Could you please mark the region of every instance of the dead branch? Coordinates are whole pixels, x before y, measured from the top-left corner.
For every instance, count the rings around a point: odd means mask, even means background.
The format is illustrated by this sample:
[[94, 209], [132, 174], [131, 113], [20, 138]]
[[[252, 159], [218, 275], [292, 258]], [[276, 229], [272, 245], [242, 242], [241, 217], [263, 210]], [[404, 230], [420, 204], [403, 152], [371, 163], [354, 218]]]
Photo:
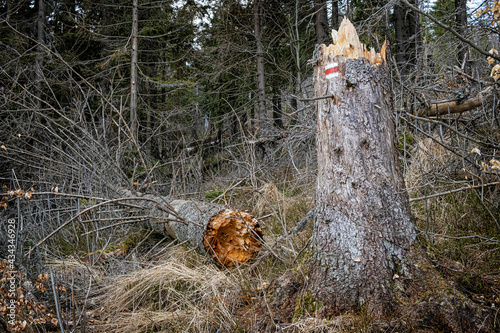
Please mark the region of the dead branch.
[[470, 185], [456, 189], [448, 191], [437, 193], [431, 195], [415, 198], [410, 198], [409, 201], [412, 202], [420, 201], [432, 198], [446, 195], [462, 191], [486, 187], [500, 184], [500, 182], [491, 182], [493, 183], [489, 183], [471, 186]]
[[461, 113], [469, 111], [493, 100], [496, 90], [493, 85], [480, 92], [475, 96], [469, 99], [461, 100], [446, 101], [434, 103], [426, 107], [417, 110], [417, 114], [420, 116], [435, 116], [440, 115]]

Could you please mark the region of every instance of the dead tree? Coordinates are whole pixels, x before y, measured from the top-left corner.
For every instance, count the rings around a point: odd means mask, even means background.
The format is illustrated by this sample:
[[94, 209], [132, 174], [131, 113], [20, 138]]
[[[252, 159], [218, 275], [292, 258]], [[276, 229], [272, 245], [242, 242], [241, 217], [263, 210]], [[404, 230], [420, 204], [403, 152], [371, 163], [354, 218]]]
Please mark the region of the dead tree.
[[263, 233], [258, 222], [253, 216], [246, 212], [221, 205], [207, 202], [184, 200], [173, 200], [152, 195], [145, 195], [143, 205], [147, 206], [150, 215], [163, 220], [158, 223], [153, 223], [154, 228], [164, 234], [176, 239], [180, 242], [186, 242], [200, 252], [209, 256], [217, 263], [226, 267], [247, 262], [261, 249]]
[[422, 107], [416, 110], [419, 116], [437, 116], [441, 115], [461, 113], [469, 111], [482, 106], [494, 100], [494, 99], [497, 94], [496, 87], [492, 85], [487, 87], [480, 92], [476, 95], [470, 98], [463, 100], [457, 100], [438, 102], [428, 105]]
[[[81, 211], [54, 230], [28, 251], [28, 255], [35, 249], [62, 229], [90, 211], [109, 205], [115, 205], [132, 208], [133, 219], [129, 222], [123, 221], [110, 226], [104, 226], [101, 230], [127, 223], [133, 223], [149, 221], [153, 228], [157, 231], [175, 239], [180, 243], [186, 243], [200, 252], [210, 257], [219, 264], [227, 267], [248, 262], [259, 252], [263, 243], [263, 233], [257, 220], [249, 213], [214, 203], [186, 200], [178, 200], [165, 196], [136, 193], [129, 190], [119, 190], [120, 197], [113, 199], [91, 197], [87, 198], [98, 203]], [[49, 192], [55, 196], [74, 197], [82, 197], [58, 192]], [[42, 195], [49, 194], [43, 191], [42, 193], [30, 193], [28, 197]], [[17, 196], [24, 195], [22, 191]]]
[[312, 261], [311, 286], [316, 298], [325, 304], [335, 313], [365, 305], [372, 314], [381, 315], [388, 312], [393, 301], [393, 292], [390, 287], [394, 274], [401, 274], [401, 265], [415, 239], [414, 224], [398, 158], [393, 110], [392, 95], [385, 55], [385, 43], [380, 53], [369, 51], [360, 43], [355, 28], [345, 17], [338, 31], [333, 33], [334, 45], [319, 47], [314, 73], [317, 115], [317, 144], [318, 166], [314, 235], [314, 250]]

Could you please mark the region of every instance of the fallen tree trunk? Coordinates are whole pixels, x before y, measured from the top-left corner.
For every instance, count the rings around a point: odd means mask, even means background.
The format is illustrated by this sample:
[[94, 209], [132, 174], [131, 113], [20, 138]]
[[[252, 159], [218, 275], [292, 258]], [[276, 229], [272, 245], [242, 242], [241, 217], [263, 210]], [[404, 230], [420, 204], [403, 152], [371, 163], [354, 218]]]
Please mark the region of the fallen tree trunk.
[[18, 198], [49, 194], [58, 196], [78, 198], [84, 198], [90, 201], [100, 202], [82, 210], [51, 232], [27, 252], [25, 256], [29, 256], [31, 252], [68, 225], [78, 220], [90, 211], [98, 209], [103, 206], [116, 205], [133, 210], [130, 221], [124, 221], [99, 229], [105, 229], [126, 223], [133, 223], [149, 221], [154, 229], [181, 242], [185, 242], [211, 258], [220, 265], [228, 267], [234, 265], [248, 262], [261, 250], [263, 233], [257, 220], [249, 213], [217, 204], [197, 201], [177, 200], [164, 196], [137, 193], [126, 189], [118, 191], [120, 198], [110, 199], [54, 192], [25, 193], [21, 190], [11, 192], [11, 197], [17, 194]]
[[495, 95], [495, 91], [494, 86], [489, 86], [475, 96], [471, 98], [463, 100], [440, 102], [432, 104], [427, 107], [417, 110], [417, 114], [420, 116], [435, 116], [440, 115], [462, 113], [473, 109], [481, 106], [485, 103], [492, 101]]
[[154, 229], [181, 242], [186, 242], [200, 252], [210, 257], [219, 264], [227, 267], [237, 264], [245, 263], [252, 259], [257, 252], [261, 249], [263, 233], [257, 220], [249, 213], [217, 204], [205, 202], [184, 200], [174, 200], [170, 198], [148, 194], [135, 194], [128, 190], [121, 192], [127, 197], [135, 197], [139, 196], [143, 199], [140, 205], [148, 211], [148, 215], [155, 217], [156, 221], [151, 221]]

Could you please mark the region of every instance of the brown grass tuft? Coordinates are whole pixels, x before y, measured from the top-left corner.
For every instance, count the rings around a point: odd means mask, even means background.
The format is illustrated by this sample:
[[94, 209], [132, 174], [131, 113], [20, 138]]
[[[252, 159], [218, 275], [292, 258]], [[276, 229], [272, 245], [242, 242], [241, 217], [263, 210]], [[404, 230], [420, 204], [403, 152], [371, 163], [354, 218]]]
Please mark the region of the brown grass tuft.
[[[187, 256], [185, 251], [176, 250], [166, 262], [154, 267], [137, 271], [130, 275], [117, 278], [114, 282], [106, 288], [102, 303], [103, 313], [107, 323], [101, 327], [107, 331], [112, 330], [123, 332], [141, 332], [163, 330], [170, 332], [201, 332], [216, 331], [217, 329], [228, 330], [235, 325], [232, 313], [233, 301], [238, 299], [239, 287], [227, 271], [222, 271], [213, 264], [209, 264], [206, 260], [191, 253]], [[190, 263], [189, 258], [196, 258]]]
[[[438, 173], [449, 165], [451, 161], [455, 159], [456, 156], [439, 144], [430, 138], [424, 138], [419, 141], [411, 151], [412, 158], [411, 159], [411, 163], [407, 172], [405, 175], [405, 180], [408, 187], [418, 186], [426, 182], [426, 175], [438, 172]], [[440, 138], [435, 138], [440, 141]]]

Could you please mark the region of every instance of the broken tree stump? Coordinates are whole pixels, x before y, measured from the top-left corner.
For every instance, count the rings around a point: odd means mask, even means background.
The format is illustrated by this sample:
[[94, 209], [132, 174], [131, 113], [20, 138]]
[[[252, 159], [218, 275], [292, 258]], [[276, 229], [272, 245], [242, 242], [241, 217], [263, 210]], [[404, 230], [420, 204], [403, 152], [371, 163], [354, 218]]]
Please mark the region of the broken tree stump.
[[[148, 210], [148, 214], [156, 219], [152, 224], [154, 229], [181, 242], [186, 242], [200, 252], [210, 257], [219, 264], [227, 267], [248, 262], [261, 250], [263, 233], [257, 220], [250, 214], [241, 210], [234, 209], [218, 204], [197, 201], [181, 200], [173, 200], [168, 197], [146, 194], [141, 196], [144, 200], [139, 204]], [[127, 190], [122, 192], [131, 197], [139, 196]]]
[[387, 44], [383, 45], [380, 53], [367, 49], [359, 40], [355, 28], [348, 19], [344, 18], [339, 30], [332, 33], [334, 45], [321, 45], [316, 56], [314, 80], [317, 116], [317, 158], [318, 168], [314, 230], [314, 248], [311, 260], [310, 286], [315, 298], [326, 306], [327, 311], [337, 314], [356, 308], [366, 307], [368, 312], [377, 317], [390, 313], [394, 298], [391, 282], [395, 273], [403, 275], [403, 264], [415, 239], [413, 220], [398, 157], [391, 88], [385, 52]]

